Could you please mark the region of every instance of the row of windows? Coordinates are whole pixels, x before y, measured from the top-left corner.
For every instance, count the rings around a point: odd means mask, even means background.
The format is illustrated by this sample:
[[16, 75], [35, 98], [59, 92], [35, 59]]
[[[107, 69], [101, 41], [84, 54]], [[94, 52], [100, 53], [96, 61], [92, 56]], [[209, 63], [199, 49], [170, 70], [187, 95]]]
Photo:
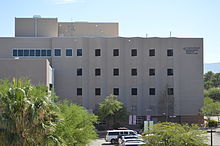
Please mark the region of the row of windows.
[[[55, 56], [61, 56], [61, 49], [55, 49]], [[66, 49], [66, 56], [72, 56], [72, 49]], [[95, 49], [95, 56], [101, 56], [101, 49]], [[113, 49], [113, 56], [119, 56], [119, 49]], [[131, 49], [131, 56], [137, 56], [137, 49]], [[149, 56], [155, 56], [155, 49], [150, 49], [149, 52]], [[172, 49], [168, 49], [167, 52], [167, 56], [173, 56], [173, 51]], [[82, 49], [77, 49], [77, 56], [82, 56]]]
[[[26, 50], [20, 49], [14, 49], [13, 52], [13, 56], [44, 56], [51, 56], [51, 50], [43, 50], [45, 49], [38, 50], [40, 49], [35, 50], [31, 50], [25, 49]], [[73, 56], [73, 50], [71, 48], [67, 48], [69, 49], [66, 49], [66, 56]], [[63, 55], [61, 53], [61, 49], [54, 49], [54, 56], [59, 56]], [[101, 49], [95, 49], [95, 56], [101, 56]], [[113, 56], [119, 56], [119, 49], [113, 49]], [[137, 49], [131, 49], [131, 56], [137, 56]], [[76, 55], [78, 56], [82, 56], [83, 54], [82, 49], [77, 49], [77, 51]], [[155, 49], [150, 49], [149, 52], [149, 56], [155, 56]], [[173, 51], [172, 49], [168, 49], [167, 52], [167, 56], [173, 56]]]
[[[138, 89], [136, 88], [131, 88], [131, 95], [138, 95]], [[156, 95], [156, 89], [154, 88], [149, 88], [149, 95]], [[101, 94], [101, 88], [95, 88], [95, 94], [96, 96], [100, 96]], [[173, 95], [174, 93], [173, 88], [167, 88], [167, 95]], [[83, 92], [82, 88], [77, 88], [77, 94], [78, 96], [82, 96], [83, 94]], [[113, 88], [113, 94], [115, 95], [119, 95], [119, 88]]]
[[[113, 71], [113, 76], [119, 76], [119, 68], [114, 68]], [[101, 76], [101, 70], [100, 68], [96, 68], [95, 71], [95, 76]], [[131, 71], [131, 76], [137, 76], [137, 70], [136, 68], [132, 68]], [[155, 76], [155, 70], [154, 68], [150, 68], [149, 71], [149, 76]], [[173, 69], [169, 69], [171, 68], [167, 69], [167, 76], [173, 76]], [[82, 68], [77, 68], [77, 76], [82, 76]]]
[[18, 49], [14, 49], [13, 52], [13, 56], [15, 57], [30, 56], [35, 56], [40, 57], [41, 56], [42, 57], [51, 56], [51, 50], [45, 49], [38, 50], [40, 49], [32, 50], [26, 50]]

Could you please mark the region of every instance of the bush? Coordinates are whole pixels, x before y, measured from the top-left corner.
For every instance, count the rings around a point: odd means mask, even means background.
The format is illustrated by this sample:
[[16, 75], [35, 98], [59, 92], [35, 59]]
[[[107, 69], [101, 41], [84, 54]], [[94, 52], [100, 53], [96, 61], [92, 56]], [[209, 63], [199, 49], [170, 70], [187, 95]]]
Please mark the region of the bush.
[[209, 120], [208, 123], [208, 127], [217, 127], [217, 121], [213, 120]]

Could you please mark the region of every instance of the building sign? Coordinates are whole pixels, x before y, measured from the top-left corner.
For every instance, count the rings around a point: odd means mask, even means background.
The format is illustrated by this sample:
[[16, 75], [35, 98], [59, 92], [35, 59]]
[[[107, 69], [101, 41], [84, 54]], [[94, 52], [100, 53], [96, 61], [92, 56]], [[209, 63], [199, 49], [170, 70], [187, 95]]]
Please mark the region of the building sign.
[[186, 54], [198, 54], [198, 49], [199, 51], [200, 47], [186, 47], [182, 49], [186, 51]]

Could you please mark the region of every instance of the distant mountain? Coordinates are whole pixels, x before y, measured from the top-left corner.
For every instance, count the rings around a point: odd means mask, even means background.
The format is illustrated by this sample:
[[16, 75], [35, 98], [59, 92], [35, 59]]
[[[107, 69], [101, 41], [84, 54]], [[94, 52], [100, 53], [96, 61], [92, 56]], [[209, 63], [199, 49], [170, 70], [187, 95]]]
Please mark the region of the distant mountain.
[[220, 62], [218, 63], [205, 63], [204, 66], [204, 73], [209, 72], [207, 71], [211, 71], [215, 73], [220, 73]]

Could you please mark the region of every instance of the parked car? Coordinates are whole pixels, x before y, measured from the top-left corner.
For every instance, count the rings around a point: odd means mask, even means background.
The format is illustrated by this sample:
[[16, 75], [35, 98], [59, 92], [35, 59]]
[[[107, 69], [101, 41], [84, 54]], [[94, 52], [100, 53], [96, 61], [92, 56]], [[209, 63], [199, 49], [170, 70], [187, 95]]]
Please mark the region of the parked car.
[[139, 136], [132, 135], [128, 135], [126, 136], [120, 136], [122, 137], [118, 139], [118, 143], [121, 144], [125, 141], [128, 140], [144, 140]]
[[125, 146], [140, 146], [146, 144], [143, 140], [135, 140], [131, 139], [133, 140], [130, 139], [128, 140], [126, 140], [120, 145]]
[[118, 142], [117, 138], [118, 138], [119, 135], [128, 135], [141, 136], [141, 135], [136, 133], [135, 131], [131, 130], [108, 130], [106, 136], [105, 140], [107, 141], [105, 142], [109, 142], [113, 143], [113, 144]]

